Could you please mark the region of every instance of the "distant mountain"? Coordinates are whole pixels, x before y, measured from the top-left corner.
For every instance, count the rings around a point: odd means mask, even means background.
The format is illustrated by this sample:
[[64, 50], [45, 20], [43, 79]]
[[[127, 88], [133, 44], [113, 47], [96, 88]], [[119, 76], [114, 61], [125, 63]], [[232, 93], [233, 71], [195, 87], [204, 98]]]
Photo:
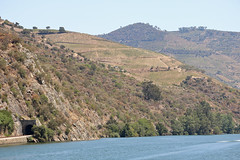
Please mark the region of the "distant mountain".
[[236, 32], [232, 32], [212, 30], [206, 29], [207, 28], [202, 26], [198, 27], [185, 27], [179, 28], [179, 31], [161, 31], [158, 27], [154, 27], [148, 24], [140, 23], [137, 23], [121, 28], [107, 34], [103, 35], [99, 35], [99, 37], [127, 45], [135, 47], [142, 48], [173, 56], [177, 59], [187, 64], [197, 67], [197, 68], [205, 70], [207, 74], [224, 82], [225, 83], [237, 88], [240, 88], [240, 33]]
[[135, 23], [137, 24], [127, 26], [119, 29], [108, 34], [100, 36], [101, 37], [117, 42], [135, 47], [139, 47], [139, 44], [142, 42], [158, 41], [162, 41], [164, 38], [165, 32], [158, 30], [158, 28], [154, 28], [154, 27], [148, 24], [140, 23]]

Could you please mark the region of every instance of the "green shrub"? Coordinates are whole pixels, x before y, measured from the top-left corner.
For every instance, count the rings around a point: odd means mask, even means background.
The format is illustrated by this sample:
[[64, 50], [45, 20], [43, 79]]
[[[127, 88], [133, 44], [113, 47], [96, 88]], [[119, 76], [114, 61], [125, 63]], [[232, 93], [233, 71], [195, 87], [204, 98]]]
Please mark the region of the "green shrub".
[[214, 114], [211, 110], [210, 104], [205, 101], [203, 101], [199, 103], [199, 104], [195, 106], [197, 108], [193, 109], [188, 108], [184, 116], [179, 117], [179, 120], [172, 120], [171, 124], [172, 132], [173, 135], [183, 135], [181, 134], [190, 135], [201, 135], [216, 134], [225, 133], [230, 134], [234, 133], [235, 129], [235, 124], [230, 114], [224, 114], [216, 113]]
[[65, 131], [65, 133], [67, 136], [70, 132], [70, 128], [68, 126]]
[[143, 82], [142, 85], [142, 91], [144, 95], [144, 97], [147, 101], [148, 100], [152, 99], [156, 101], [161, 99], [161, 92], [159, 88], [159, 87], [152, 83], [154, 82], [150, 81], [147, 81], [149, 82]]
[[48, 127], [53, 130], [56, 130], [58, 126], [58, 122], [57, 124], [56, 120], [52, 119], [48, 122]]
[[24, 62], [26, 58], [26, 54], [22, 52], [19, 52], [13, 51], [9, 53], [9, 56], [14, 57], [16, 61], [24, 63], [22, 62]]
[[36, 80], [37, 80], [39, 84], [43, 84], [44, 78], [45, 78], [45, 74], [43, 73], [37, 73], [36, 76]]
[[6, 110], [0, 110], [0, 134], [2, 131], [6, 134], [7, 134], [11, 135], [14, 129], [14, 125], [12, 117], [10, 112]]
[[10, 43], [14, 43], [12, 44], [20, 43], [21, 43], [21, 42], [20, 38], [16, 35], [12, 34], [1, 34], [0, 45], [0, 49], [3, 50], [7, 50], [9, 42]]
[[26, 91], [26, 87], [27, 85], [25, 80], [22, 80], [18, 82], [18, 86], [22, 93], [22, 94]]
[[140, 119], [135, 123], [132, 125], [133, 128], [137, 133], [139, 137], [150, 136], [156, 136], [156, 131], [152, 123], [150, 123], [152, 122], [144, 118], [143, 118], [141, 119]]
[[63, 77], [62, 74], [63, 73], [61, 73], [57, 71], [56, 71], [55, 75], [56, 73], [56, 75], [59, 79], [61, 81]]
[[15, 98], [19, 95], [19, 91], [14, 87], [11, 87], [10, 90], [13, 94], [13, 95]]
[[14, 62], [11, 66], [12, 68], [17, 69], [21, 66], [20, 65], [18, 62]]
[[66, 33], [66, 31], [64, 27], [59, 27], [59, 32], [62, 33]]
[[128, 124], [125, 124], [125, 125], [121, 131], [120, 136], [123, 137], [136, 137], [139, 135], [137, 133], [130, 124], [126, 123]]
[[33, 126], [32, 129], [33, 133], [33, 137], [35, 138], [40, 142], [45, 142], [52, 141], [54, 133], [55, 132], [51, 129], [46, 127], [47, 126], [41, 125], [43, 126]]
[[21, 67], [18, 69], [18, 74], [19, 74], [21, 78], [26, 78], [26, 70]]
[[117, 82], [116, 84], [115, 82], [115, 87], [116, 87], [120, 89], [122, 88], [122, 84]]
[[1, 95], [2, 103], [6, 102], [8, 104], [7, 94], [5, 93]]
[[31, 30], [27, 29], [22, 29], [24, 30], [20, 32], [23, 34], [26, 34], [27, 35], [31, 33]]
[[63, 49], [66, 47], [64, 45], [60, 45], [60, 48]]
[[6, 61], [2, 58], [0, 58], [0, 70], [1, 68], [4, 72], [6, 68]]
[[172, 120], [171, 122], [172, 134], [175, 135], [183, 135], [184, 129], [181, 122], [180, 122], [176, 120]]
[[25, 101], [25, 102], [28, 108], [29, 107], [31, 106], [31, 101]]
[[81, 65], [79, 67], [80, 70], [85, 70], [87, 68], [85, 66]]
[[90, 69], [93, 71], [95, 71], [97, 68], [96, 64], [92, 63]]
[[161, 123], [159, 123], [161, 122], [157, 123], [156, 128], [159, 135], [163, 135], [167, 133], [168, 133], [168, 131], [166, 127]]
[[41, 104], [47, 104], [48, 102], [48, 97], [47, 99], [46, 95], [42, 94], [40, 96], [40, 100]]
[[60, 92], [60, 86], [56, 83], [54, 83], [54, 89], [58, 92]]

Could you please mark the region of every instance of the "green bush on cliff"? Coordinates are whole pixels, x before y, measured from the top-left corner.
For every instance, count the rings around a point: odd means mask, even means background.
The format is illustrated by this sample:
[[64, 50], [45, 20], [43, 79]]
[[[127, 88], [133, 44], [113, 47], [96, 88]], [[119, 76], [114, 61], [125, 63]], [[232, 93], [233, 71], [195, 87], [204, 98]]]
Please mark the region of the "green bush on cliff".
[[12, 134], [14, 127], [14, 125], [12, 117], [10, 112], [6, 110], [0, 110], [0, 134], [3, 133], [10, 135]]
[[2, 58], [0, 58], [0, 69], [5, 70], [6, 68], [6, 61]]
[[161, 99], [161, 92], [158, 86], [152, 83], [154, 82], [151, 81], [146, 81], [148, 82], [143, 82], [142, 85], [142, 91], [144, 95], [144, 98], [147, 100], [153, 99], [153, 100], [157, 101]]
[[33, 133], [33, 137], [35, 138], [40, 142], [47, 142], [52, 141], [54, 133], [54, 131], [49, 128], [45, 127], [47, 126], [41, 125], [43, 126], [33, 126], [32, 129]]
[[158, 135], [164, 135], [168, 133], [168, 129], [162, 124], [164, 123], [160, 123], [160, 122], [156, 124], [156, 129], [158, 133]]
[[150, 120], [144, 119], [146, 118], [142, 118], [140, 119], [136, 122], [132, 124], [133, 129], [136, 131], [139, 137], [150, 136], [154, 136], [158, 135], [156, 133], [156, 131], [153, 125]]
[[131, 125], [129, 123], [125, 124], [125, 125], [121, 131], [120, 136], [123, 137], [137, 137], [138, 135]]

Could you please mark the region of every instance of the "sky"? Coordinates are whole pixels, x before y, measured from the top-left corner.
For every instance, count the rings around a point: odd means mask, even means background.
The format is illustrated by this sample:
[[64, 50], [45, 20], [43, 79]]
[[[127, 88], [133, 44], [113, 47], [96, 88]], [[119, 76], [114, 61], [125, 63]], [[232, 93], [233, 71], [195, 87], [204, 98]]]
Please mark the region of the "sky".
[[10, 21], [19, 23], [26, 28], [31, 28], [36, 25], [39, 28], [45, 28], [49, 26], [54, 29], [59, 29], [59, 27], [63, 27], [67, 30], [90, 34], [94, 35], [108, 33], [121, 27], [138, 22], [148, 23], [154, 26], [157, 26], [163, 30], [172, 31], [176, 31], [179, 27], [202, 26], [206, 26], [210, 29], [229, 31], [236, 31], [240, 32], [240, 22], [239, 18], [240, 14], [240, 0], [0, 0], [0, 15], [2, 19], [7, 19]]

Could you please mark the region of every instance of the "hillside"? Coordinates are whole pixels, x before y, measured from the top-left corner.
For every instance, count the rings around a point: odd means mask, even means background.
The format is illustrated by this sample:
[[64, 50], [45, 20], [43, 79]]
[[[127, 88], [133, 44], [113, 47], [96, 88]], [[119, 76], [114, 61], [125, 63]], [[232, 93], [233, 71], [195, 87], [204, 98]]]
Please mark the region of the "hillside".
[[[129, 47], [93, 36], [84, 34], [71, 32], [58, 34], [40, 35], [34, 32], [23, 32], [10, 24], [0, 25], [0, 126], [0, 136], [15, 136], [23, 134], [20, 120], [36, 120], [36, 126], [30, 128], [34, 137], [41, 142], [51, 141], [82, 140], [96, 139], [102, 137], [109, 137], [150, 136], [168, 134], [205, 134], [240, 133], [239, 118], [240, 94], [239, 90], [228, 87], [196, 70], [170, 57], [150, 51]], [[194, 118], [194, 121], [189, 121], [185, 118]], [[144, 80], [152, 80], [153, 82]]]
[[[116, 69], [136, 78], [141, 81], [145, 80], [153, 80], [155, 83], [167, 86], [174, 84], [178, 84], [188, 76], [191, 75], [201, 76], [201, 73], [196, 71], [195, 69], [191, 68], [172, 58], [165, 55], [146, 50], [134, 48], [104, 40], [100, 38], [84, 34], [78, 33], [67, 33], [63, 34], [55, 34], [47, 35], [46, 37], [52, 40], [59, 45], [63, 45], [88, 58], [92, 60], [112, 66]], [[189, 71], [185, 72], [186, 68]]]
[[[229, 113], [229, 108], [234, 116], [238, 117], [239, 108], [240, 103], [237, 97], [239, 96], [239, 91], [226, 86], [218, 81], [210, 78], [203, 74], [201, 70], [196, 69], [190, 66], [184, 64], [168, 56], [154, 52], [130, 47], [109, 41], [89, 35], [78, 33], [66, 33], [64, 34], [53, 34], [45, 36], [60, 46], [64, 46], [93, 61], [100, 63], [104, 63], [107, 68], [113, 68], [123, 73], [128, 76], [136, 78], [140, 82], [147, 80], [152, 81], [159, 86], [162, 92], [162, 100], [159, 102], [154, 102], [153, 106], [148, 107], [148, 111], [151, 116], [159, 115], [163, 119], [168, 119], [164, 122], [169, 127], [171, 127], [171, 119], [179, 118], [188, 108], [194, 108], [203, 101], [207, 101], [216, 112]], [[238, 122], [238, 118], [234, 119]]]
[[108, 34], [103, 35], [99, 35], [99, 37], [121, 43], [130, 46], [147, 49], [175, 57], [178, 60], [187, 64], [206, 71], [206, 75], [207, 74], [225, 83], [237, 88], [240, 88], [240, 57], [239, 59], [240, 51], [240, 33], [236, 32], [231, 32], [212, 30], [206, 29], [206, 27], [187, 27], [179, 28], [179, 31], [162, 31], [156, 27], [150, 26], [149, 24], [137, 23], [116, 30]]

